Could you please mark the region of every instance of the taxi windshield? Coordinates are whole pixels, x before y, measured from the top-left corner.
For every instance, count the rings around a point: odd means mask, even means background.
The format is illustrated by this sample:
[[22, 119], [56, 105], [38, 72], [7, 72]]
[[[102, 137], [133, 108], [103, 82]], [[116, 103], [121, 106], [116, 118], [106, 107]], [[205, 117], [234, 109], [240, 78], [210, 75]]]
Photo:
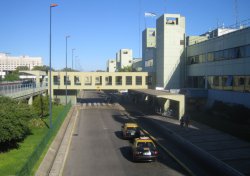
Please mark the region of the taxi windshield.
[[127, 130], [138, 130], [138, 127], [127, 127]]
[[155, 147], [153, 143], [151, 142], [138, 142], [137, 145], [138, 148], [147, 148], [145, 147], [152, 149]]

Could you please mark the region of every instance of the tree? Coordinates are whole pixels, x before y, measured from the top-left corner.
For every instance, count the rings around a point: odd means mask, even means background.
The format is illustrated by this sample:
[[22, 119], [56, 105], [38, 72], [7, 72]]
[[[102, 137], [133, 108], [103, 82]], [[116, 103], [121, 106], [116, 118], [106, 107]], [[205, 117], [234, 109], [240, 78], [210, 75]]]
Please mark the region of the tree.
[[44, 96], [40, 95], [36, 97], [33, 102], [33, 107], [35, 111], [39, 117], [44, 117], [49, 114], [49, 98], [48, 96]]
[[[50, 68], [49, 66], [44, 65], [42, 66], [34, 66], [32, 70], [45, 71], [47, 74], [49, 72]], [[53, 67], [51, 70], [54, 71]]]
[[9, 73], [5, 76], [4, 81], [15, 81], [19, 80], [19, 75], [18, 71], [14, 71], [14, 72]]
[[134, 72], [137, 71], [133, 68], [132, 67], [132, 66], [126, 66], [117, 70], [119, 71], [117, 72]]
[[28, 66], [18, 66], [16, 69], [16, 71], [19, 71], [17, 72], [21, 71], [25, 71], [29, 70]]
[[0, 96], [0, 102], [1, 106], [0, 111], [0, 150], [2, 151], [7, 150], [13, 147], [17, 147], [18, 146], [18, 142], [22, 141], [30, 132], [28, 125], [29, 120], [34, 117], [35, 117], [35, 115], [29, 105], [25, 104], [19, 103], [7, 97], [4, 97]]
[[69, 68], [64, 68], [60, 71], [74, 72], [78, 72], [79, 71]]

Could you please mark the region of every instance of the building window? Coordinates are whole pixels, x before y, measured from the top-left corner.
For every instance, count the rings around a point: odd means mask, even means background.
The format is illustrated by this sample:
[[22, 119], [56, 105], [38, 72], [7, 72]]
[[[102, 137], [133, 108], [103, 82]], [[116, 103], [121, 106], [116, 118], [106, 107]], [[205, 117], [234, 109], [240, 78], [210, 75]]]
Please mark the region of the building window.
[[222, 86], [224, 90], [232, 90], [233, 82], [233, 76], [231, 75], [227, 76], [222, 76]]
[[122, 85], [122, 76], [117, 76], [115, 77], [116, 85]]
[[102, 85], [102, 76], [96, 76], [95, 79], [95, 85]]
[[126, 85], [132, 85], [132, 76], [126, 76]]
[[215, 61], [224, 59], [224, 51], [218, 51], [214, 52], [214, 59]]
[[65, 77], [67, 76], [64, 76], [64, 85], [71, 85], [71, 81], [69, 80], [69, 76]]
[[142, 76], [136, 76], [136, 85], [142, 85]]
[[245, 77], [243, 76], [234, 76], [233, 90], [238, 91], [244, 91], [245, 87]]
[[155, 36], [155, 31], [153, 30], [149, 30], [149, 36]]
[[60, 76], [53, 76], [53, 84], [56, 85], [60, 85]]
[[85, 76], [84, 79], [84, 84], [87, 85], [92, 85], [92, 77], [90, 76]]
[[214, 61], [214, 54], [215, 53], [211, 52], [207, 54], [207, 61], [210, 62]]
[[166, 20], [166, 24], [171, 25], [178, 25], [178, 18], [167, 17]]
[[220, 80], [219, 82], [219, 76], [214, 76], [213, 79], [213, 86], [219, 86], [220, 84], [219, 85]]
[[105, 84], [108, 85], [112, 85], [112, 76], [106, 76], [105, 79]]
[[185, 44], [184, 40], [180, 40], [180, 45], [184, 45]]
[[77, 85], [81, 85], [80, 78], [79, 76], [74, 76], [74, 84]]

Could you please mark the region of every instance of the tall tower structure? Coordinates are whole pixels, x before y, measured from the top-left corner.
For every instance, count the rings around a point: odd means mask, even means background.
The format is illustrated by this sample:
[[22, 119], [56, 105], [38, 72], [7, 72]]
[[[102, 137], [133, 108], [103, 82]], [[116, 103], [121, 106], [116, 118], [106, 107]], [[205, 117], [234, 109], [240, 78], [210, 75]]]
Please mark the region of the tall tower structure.
[[150, 72], [155, 72], [155, 66], [156, 52], [155, 54], [156, 48], [156, 28], [147, 28], [143, 31], [142, 36], [142, 67], [143, 71]]
[[121, 69], [125, 67], [130, 66], [132, 65], [133, 55], [132, 49], [120, 49], [119, 52], [118, 51], [116, 55], [117, 69]]
[[165, 89], [178, 89], [182, 87], [184, 80], [184, 76], [182, 73], [183, 68], [182, 67], [184, 60], [185, 38], [185, 18], [179, 14], [164, 14], [157, 19], [156, 26], [156, 32], [157, 30], [156, 39], [156, 87], [161, 87]]

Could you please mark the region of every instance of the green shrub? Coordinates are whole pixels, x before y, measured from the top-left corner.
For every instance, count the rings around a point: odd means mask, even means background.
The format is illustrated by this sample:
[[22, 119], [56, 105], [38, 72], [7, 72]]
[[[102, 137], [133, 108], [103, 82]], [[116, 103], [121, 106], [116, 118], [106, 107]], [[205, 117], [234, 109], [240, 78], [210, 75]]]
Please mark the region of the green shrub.
[[36, 97], [33, 102], [33, 107], [35, 111], [38, 115], [40, 117], [44, 117], [49, 114], [49, 98], [48, 96], [44, 96], [40, 95]]
[[1, 106], [0, 113], [0, 147], [2, 151], [7, 150], [12, 147], [17, 147], [18, 145], [17, 143], [23, 140], [30, 132], [28, 125], [29, 120], [33, 118], [35, 115], [29, 105], [21, 103], [19, 103], [9, 98], [5, 97], [0, 97], [0, 102]]

